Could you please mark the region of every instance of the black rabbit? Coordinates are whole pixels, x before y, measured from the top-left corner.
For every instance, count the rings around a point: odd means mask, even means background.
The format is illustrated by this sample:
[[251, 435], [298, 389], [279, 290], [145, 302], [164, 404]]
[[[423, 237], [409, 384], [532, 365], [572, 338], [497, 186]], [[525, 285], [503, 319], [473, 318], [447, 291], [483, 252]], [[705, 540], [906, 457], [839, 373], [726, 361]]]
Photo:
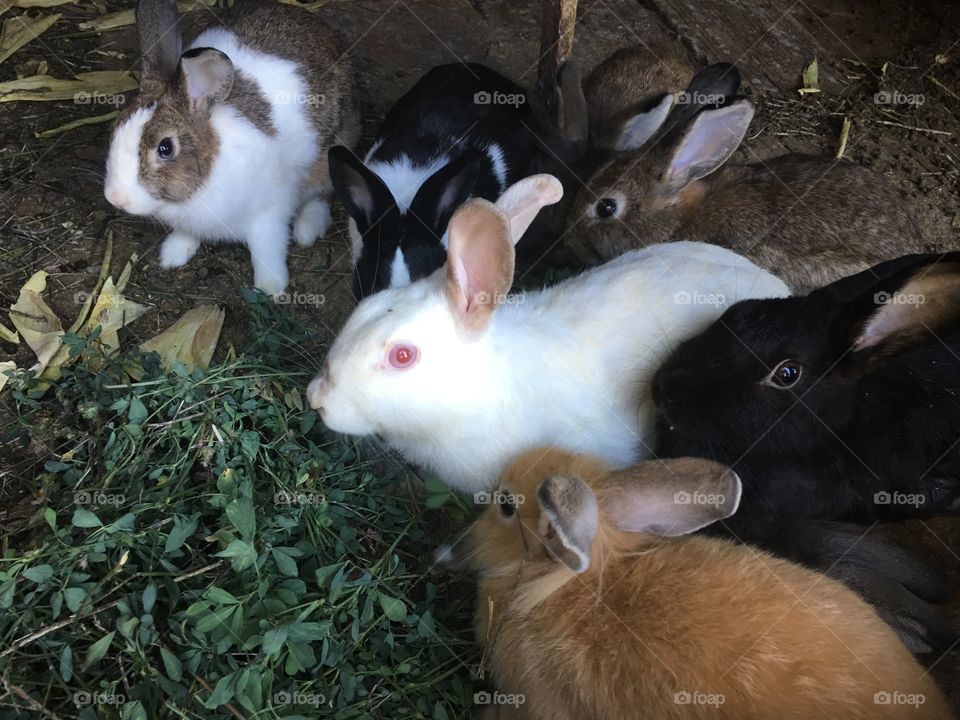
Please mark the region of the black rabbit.
[[731, 464], [744, 481], [746, 506], [771, 510], [779, 514], [827, 519], [896, 519], [960, 513], [960, 251], [942, 255], [912, 255], [889, 261], [801, 296], [768, 300], [747, 300], [730, 307], [708, 330], [680, 345], [655, 376], [652, 395], [659, 410], [659, 454], [666, 457], [693, 455]]

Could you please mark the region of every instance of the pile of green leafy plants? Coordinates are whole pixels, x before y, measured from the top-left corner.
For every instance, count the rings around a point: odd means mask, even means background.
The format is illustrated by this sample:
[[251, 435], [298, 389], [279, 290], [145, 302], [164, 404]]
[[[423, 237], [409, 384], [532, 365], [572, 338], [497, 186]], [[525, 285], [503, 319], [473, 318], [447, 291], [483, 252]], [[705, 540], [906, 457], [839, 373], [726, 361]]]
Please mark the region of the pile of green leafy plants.
[[0, 561], [0, 717], [113, 718], [449, 718], [468, 716], [472, 705], [471, 669], [477, 659], [469, 628], [470, 596], [462, 582], [429, 572], [431, 550], [465, 519], [465, 508], [438, 486], [432, 496], [415, 480], [378, 476], [350, 443], [328, 436], [301, 396], [316, 365], [301, 348], [304, 330], [262, 296], [248, 296], [254, 342], [250, 349], [205, 370], [162, 369], [156, 355], [131, 352], [105, 359], [93, 338], [66, 337], [76, 361], [44, 395], [24, 376], [12, 383], [20, 419], [14, 432], [52, 449], [41, 474], [24, 480], [35, 494], [38, 509], [29, 529], [13, 539]]

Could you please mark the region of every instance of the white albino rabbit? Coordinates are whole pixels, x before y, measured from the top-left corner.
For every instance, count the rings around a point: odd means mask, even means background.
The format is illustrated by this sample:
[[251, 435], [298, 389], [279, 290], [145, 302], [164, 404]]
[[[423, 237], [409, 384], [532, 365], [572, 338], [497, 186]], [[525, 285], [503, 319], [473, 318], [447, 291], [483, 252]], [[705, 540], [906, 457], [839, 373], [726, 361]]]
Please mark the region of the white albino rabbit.
[[437, 272], [406, 287], [385, 290], [361, 302], [330, 349], [324, 371], [308, 386], [308, 400], [331, 430], [359, 435], [376, 433], [409, 460], [437, 473], [456, 490], [471, 492], [492, 488], [509, 461], [530, 447], [554, 445], [599, 456], [616, 467], [625, 467], [650, 454], [655, 415], [648, 385], [662, 358], [678, 343], [707, 327], [728, 305], [745, 298], [782, 297], [789, 293], [781, 280], [727, 249], [699, 243], [671, 243], [634, 251], [579, 276], [540, 291], [507, 296], [513, 280], [514, 244], [542, 207], [559, 201], [563, 191], [557, 178], [539, 174], [514, 183], [495, 204], [477, 198], [460, 207], [449, 223], [448, 263]]
[[165, 268], [181, 267], [194, 255], [202, 241], [232, 241], [247, 244], [253, 261], [255, 286], [268, 293], [282, 293], [288, 281], [286, 258], [292, 220], [294, 240], [308, 246], [327, 232], [333, 190], [327, 167], [327, 150], [335, 143], [351, 145], [357, 138], [359, 129], [353, 80], [336, 35], [317, 16], [284, 5], [239, 4], [225, 26], [205, 30], [183, 54], [175, 0], [139, 0], [136, 13], [144, 68], [139, 96], [116, 120], [107, 161], [105, 196], [111, 204], [129, 213], [157, 217], [173, 229], [160, 246], [160, 265]]

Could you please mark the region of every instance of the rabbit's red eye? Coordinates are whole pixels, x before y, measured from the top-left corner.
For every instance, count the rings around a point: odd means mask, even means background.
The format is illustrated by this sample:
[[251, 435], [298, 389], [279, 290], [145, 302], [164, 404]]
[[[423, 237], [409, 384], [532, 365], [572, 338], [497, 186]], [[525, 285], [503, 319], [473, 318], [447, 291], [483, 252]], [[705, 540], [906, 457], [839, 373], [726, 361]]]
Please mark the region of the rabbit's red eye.
[[389, 364], [396, 369], [407, 369], [415, 365], [419, 358], [419, 351], [414, 345], [394, 345], [390, 350], [388, 356]]
[[603, 198], [596, 203], [595, 210], [596, 213], [599, 218], [608, 219], [615, 216], [618, 210], [618, 205], [615, 199], [609, 198]]
[[800, 378], [802, 374], [802, 366], [799, 362], [792, 360], [786, 360], [779, 364], [770, 375], [768, 379], [769, 384], [779, 388], [788, 388], [794, 385]]
[[169, 159], [173, 157], [175, 150], [174, 142], [172, 138], [166, 137], [161, 140], [157, 147], [157, 154], [162, 159]]

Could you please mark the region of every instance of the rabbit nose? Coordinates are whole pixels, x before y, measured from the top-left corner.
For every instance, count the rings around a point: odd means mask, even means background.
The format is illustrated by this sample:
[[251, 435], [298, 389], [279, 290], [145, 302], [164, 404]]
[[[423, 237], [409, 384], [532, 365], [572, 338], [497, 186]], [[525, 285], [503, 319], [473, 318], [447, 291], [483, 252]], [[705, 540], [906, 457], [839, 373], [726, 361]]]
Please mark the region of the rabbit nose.
[[105, 197], [114, 207], [123, 208], [128, 202], [128, 196], [119, 189], [110, 187], [105, 190]]
[[314, 378], [308, 386], [306, 394], [309, 405], [315, 410], [322, 411], [327, 385], [324, 373]]

